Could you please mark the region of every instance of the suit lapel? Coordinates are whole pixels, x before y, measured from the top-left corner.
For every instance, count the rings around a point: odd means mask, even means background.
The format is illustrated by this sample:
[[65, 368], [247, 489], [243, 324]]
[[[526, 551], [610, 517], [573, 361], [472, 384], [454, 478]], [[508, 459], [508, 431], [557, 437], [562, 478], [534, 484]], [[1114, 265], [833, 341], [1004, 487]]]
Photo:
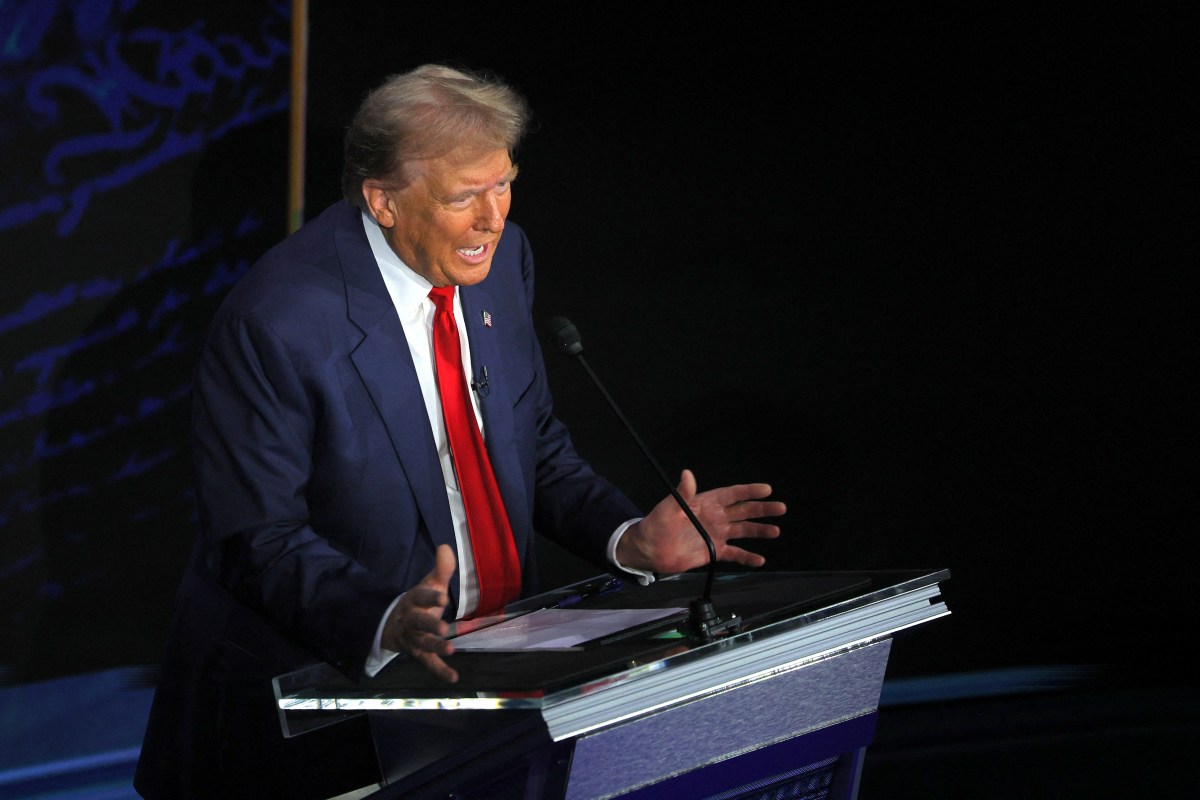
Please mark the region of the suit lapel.
[[480, 409], [483, 419], [487, 450], [514, 534], [520, 560], [524, 563], [528, 541], [527, 533], [532, 527], [517, 450], [512, 409], [511, 386], [499, 327], [516, 321], [492, 317], [495, 305], [490, 302], [485, 283], [459, 289], [471, 352], [472, 365], [476, 380], [481, 380], [484, 367], [488, 372], [488, 395], [480, 398]]
[[361, 226], [361, 220], [356, 209], [339, 223], [336, 235], [337, 247], [345, 276], [348, 318], [362, 330], [364, 337], [350, 357], [381, 417], [435, 546], [442, 544], [456, 546], [445, 487], [438, 464], [436, 448], [427, 424], [405, 424], [419, 411], [418, 419], [425, 420], [424, 403], [405, 334]]

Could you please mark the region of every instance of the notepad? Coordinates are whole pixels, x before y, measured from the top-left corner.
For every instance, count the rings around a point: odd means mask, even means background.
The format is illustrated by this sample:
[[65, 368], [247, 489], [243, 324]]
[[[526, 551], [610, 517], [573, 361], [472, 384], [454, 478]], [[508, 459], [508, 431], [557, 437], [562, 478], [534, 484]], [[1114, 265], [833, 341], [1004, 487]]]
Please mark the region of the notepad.
[[685, 612], [683, 608], [627, 609], [559, 609], [552, 608], [539, 610], [451, 639], [457, 651], [504, 651], [573, 649], [586, 642], [618, 634], [622, 631]]

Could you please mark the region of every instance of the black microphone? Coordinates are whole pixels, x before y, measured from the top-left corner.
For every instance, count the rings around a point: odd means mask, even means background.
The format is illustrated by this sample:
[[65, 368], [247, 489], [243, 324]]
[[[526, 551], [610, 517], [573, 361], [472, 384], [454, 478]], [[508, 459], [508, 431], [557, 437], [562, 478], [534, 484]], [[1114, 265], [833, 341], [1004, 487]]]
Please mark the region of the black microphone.
[[476, 392], [480, 399], [488, 397], [490, 393], [490, 384], [487, 367], [483, 365], [482, 370], [482, 379], [477, 379], [473, 377], [470, 385]]
[[669, 491], [705, 542], [709, 553], [709, 560], [703, 596], [690, 604], [691, 613], [688, 622], [692, 630], [707, 641], [711, 641], [715, 634], [728, 631], [737, 631], [741, 626], [736, 614], [723, 621], [718, 617], [711, 596], [717, 559], [715, 547], [712, 539], [638, 435], [582, 355], [581, 337], [575, 325], [563, 317], [553, 317], [547, 325], [551, 341], [559, 352], [575, 358], [581, 365], [666, 486]]

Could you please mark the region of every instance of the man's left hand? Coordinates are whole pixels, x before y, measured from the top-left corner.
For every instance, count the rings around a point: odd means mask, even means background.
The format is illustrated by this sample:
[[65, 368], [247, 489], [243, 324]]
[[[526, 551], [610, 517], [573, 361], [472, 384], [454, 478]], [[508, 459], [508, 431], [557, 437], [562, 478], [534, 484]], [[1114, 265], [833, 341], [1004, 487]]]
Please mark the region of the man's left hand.
[[[695, 477], [690, 470], [683, 470], [677, 491], [712, 539], [718, 561], [757, 567], [765, 563], [765, 557], [729, 543], [733, 540], [775, 538], [780, 535], [779, 526], [753, 521], [762, 518], [782, 516], [787, 510], [784, 502], [765, 500], [771, 494], [771, 487], [764, 483], [739, 484], [698, 493]], [[647, 516], [629, 528], [618, 543], [616, 555], [621, 565], [668, 574], [672, 574], [707, 565], [709, 561], [708, 546], [673, 496], [667, 496]]]

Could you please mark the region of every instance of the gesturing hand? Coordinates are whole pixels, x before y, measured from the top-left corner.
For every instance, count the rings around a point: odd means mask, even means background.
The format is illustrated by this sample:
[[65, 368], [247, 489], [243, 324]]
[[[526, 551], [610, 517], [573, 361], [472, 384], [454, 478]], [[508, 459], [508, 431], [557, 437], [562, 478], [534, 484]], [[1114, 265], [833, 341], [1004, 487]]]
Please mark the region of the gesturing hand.
[[[712, 539], [718, 560], [756, 567], [766, 562], [762, 556], [734, 545], [729, 541], [750, 538], [777, 538], [781, 532], [778, 526], [752, 521], [759, 518], [782, 516], [787, 508], [782, 502], [764, 500], [771, 494], [771, 486], [763, 483], [742, 484], [709, 490], [698, 494], [695, 477], [690, 470], [683, 470], [677, 491]], [[618, 544], [617, 557], [622, 565], [671, 574], [706, 565], [710, 557], [705, 542], [673, 497], [668, 495], [646, 517], [628, 529]]]
[[402, 596], [386, 626], [381, 642], [382, 647], [397, 652], [403, 651], [422, 664], [437, 677], [452, 683], [458, 681], [458, 673], [442, 660], [454, 652], [454, 645], [445, 639], [450, 627], [441, 617], [449, 601], [448, 587], [456, 566], [456, 559], [452, 548], [447, 545], [440, 545], [437, 550], [434, 570]]

